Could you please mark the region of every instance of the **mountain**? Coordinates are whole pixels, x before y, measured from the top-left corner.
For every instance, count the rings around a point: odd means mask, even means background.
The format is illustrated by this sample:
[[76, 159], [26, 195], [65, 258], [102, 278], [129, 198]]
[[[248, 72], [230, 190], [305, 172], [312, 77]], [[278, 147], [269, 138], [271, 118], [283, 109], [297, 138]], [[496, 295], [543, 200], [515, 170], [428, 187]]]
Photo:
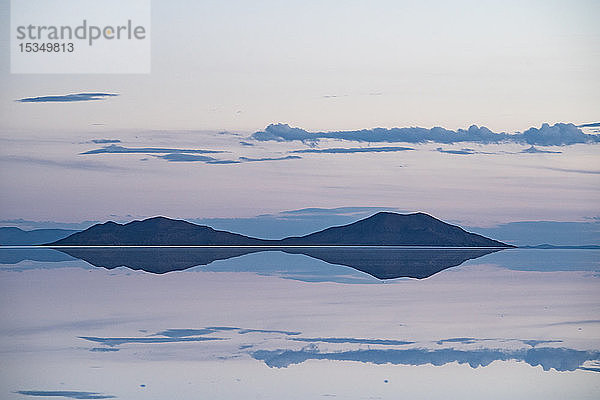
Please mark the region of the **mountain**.
[[48, 245], [81, 246], [107, 245], [122, 246], [130, 245], [155, 246], [198, 246], [316, 246], [320, 245], [329, 246], [359, 245], [378, 246], [431, 246], [454, 247], [513, 247], [504, 243], [465, 231], [459, 227], [445, 223], [424, 213], [406, 214], [399, 214], [387, 212], [381, 212], [372, 216], [348, 225], [330, 228], [301, 237], [292, 237], [279, 240], [264, 240], [224, 231], [218, 231], [206, 226], [197, 225], [181, 220], [174, 220], [163, 217], [156, 217], [140, 221], [134, 221], [123, 225], [112, 222], [99, 224]]
[[198, 225], [181, 220], [175, 220], [163, 217], [154, 217], [149, 219], [122, 224], [111, 222], [95, 225], [81, 232], [76, 233], [66, 238], [54, 242], [49, 245], [58, 245], [93, 246], [102, 245], [125, 246], [131, 245], [148, 246], [192, 246], [196, 245], [217, 246], [241, 246], [270, 245], [271, 241], [253, 238], [238, 234], [215, 230], [209, 227]]
[[424, 213], [400, 214], [389, 212], [380, 212], [372, 216], [348, 225], [333, 227], [314, 233], [300, 237], [292, 237], [281, 240], [280, 245], [296, 246], [315, 245], [370, 245], [393, 246], [427, 246], [460, 247], [513, 247], [504, 243], [476, 234], [467, 232], [458, 226], [448, 224]]
[[21, 245], [38, 245], [62, 239], [76, 232], [76, 230], [58, 229], [39, 229], [28, 231], [26, 231], [16, 227], [0, 227], [0, 245], [6, 246]]

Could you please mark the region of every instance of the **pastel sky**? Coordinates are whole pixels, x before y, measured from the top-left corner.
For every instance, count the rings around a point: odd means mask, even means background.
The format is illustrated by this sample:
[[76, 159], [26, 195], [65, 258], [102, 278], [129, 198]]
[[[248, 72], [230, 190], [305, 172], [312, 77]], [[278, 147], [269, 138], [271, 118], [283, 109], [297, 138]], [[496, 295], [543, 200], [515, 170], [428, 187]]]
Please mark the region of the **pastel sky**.
[[443, 219], [476, 226], [527, 220], [585, 221], [600, 216], [600, 126], [592, 126], [600, 120], [600, 4], [596, 1], [221, 1], [153, 0], [152, 5], [152, 73], [136, 75], [102, 74], [11, 74], [9, 54], [10, 17], [9, 2], [0, 3], [0, 220], [66, 221], [128, 219], [159, 215], [182, 218], [246, 217], [310, 207], [368, 207], [427, 212]]

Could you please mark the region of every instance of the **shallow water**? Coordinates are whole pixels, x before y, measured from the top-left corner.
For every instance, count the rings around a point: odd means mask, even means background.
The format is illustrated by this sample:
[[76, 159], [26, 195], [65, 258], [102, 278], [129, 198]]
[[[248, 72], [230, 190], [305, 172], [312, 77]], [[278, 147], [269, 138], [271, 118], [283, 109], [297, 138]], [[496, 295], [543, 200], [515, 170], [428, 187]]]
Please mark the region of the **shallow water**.
[[142, 399], [237, 399], [241, 398], [286, 399], [330, 398], [359, 399], [514, 398], [532, 399], [597, 398], [600, 383], [600, 250], [540, 250], [512, 249], [495, 252], [459, 249], [329, 249], [285, 249], [252, 251], [224, 249], [94, 249], [65, 252], [48, 249], [0, 249], [0, 391], [5, 399], [50, 398], [98, 399], [105, 398]]

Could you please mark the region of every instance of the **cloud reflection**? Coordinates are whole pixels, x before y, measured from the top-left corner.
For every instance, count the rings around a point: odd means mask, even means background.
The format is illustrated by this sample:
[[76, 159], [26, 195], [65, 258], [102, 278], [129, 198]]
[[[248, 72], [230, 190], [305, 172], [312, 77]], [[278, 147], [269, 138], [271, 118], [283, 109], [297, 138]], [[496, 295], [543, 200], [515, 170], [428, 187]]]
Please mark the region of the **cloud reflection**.
[[15, 392], [16, 393], [27, 396], [40, 397], [59, 397], [75, 399], [81, 400], [102, 399], [109, 399], [116, 398], [116, 396], [103, 394], [95, 392], [75, 391], [52, 391], [30, 390], [23, 390]]
[[468, 364], [471, 368], [484, 367], [495, 361], [513, 361], [524, 362], [532, 366], [541, 366], [545, 372], [553, 369], [557, 371], [573, 371], [582, 367], [586, 361], [600, 359], [600, 352], [594, 351], [583, 351], [564, 348], [539, 348], [512, 350], [494, 349], [461, 350], [449, 349], [438, 349], [434, 350], [421, 348], [411, 349], [375, 349], [332, 352], [322, 352], [313, 348], [298, 350], [260, 350], [249, 353], [252, 357], [263, 362], [268, 366], [274, 368], [285, 368], [294, 364], [299, 364], [309, 360], [352, 361], [376, 364], [411, 365], [415, 366], [429, 364], [440, 366], [451, 363]]

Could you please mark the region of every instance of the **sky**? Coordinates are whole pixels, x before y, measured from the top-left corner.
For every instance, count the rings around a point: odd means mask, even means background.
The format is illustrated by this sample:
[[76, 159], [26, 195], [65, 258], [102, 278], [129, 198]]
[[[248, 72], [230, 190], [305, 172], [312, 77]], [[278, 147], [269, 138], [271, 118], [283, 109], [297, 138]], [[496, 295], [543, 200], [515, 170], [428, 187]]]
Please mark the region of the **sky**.
[[188, 219], [245, 218], [313, 207], [332, 209], [343, 207], [426, 212], [444, 220], [471, 226], [490, 226], [522, 221], [591, 222], [600, 217], [600, 126], [576, 127], [599, 122], [600, 88], [600, 3], [593, 1], [285, 1], [153, 1], [151, 29], [151, 72], [147, 74], [11, 74], [9, 50], [10, 20], [9, 1], [0, 5], [0, 220], [55, 221], [78, 224], [83, 221], [128, 220], [158, 215]]

